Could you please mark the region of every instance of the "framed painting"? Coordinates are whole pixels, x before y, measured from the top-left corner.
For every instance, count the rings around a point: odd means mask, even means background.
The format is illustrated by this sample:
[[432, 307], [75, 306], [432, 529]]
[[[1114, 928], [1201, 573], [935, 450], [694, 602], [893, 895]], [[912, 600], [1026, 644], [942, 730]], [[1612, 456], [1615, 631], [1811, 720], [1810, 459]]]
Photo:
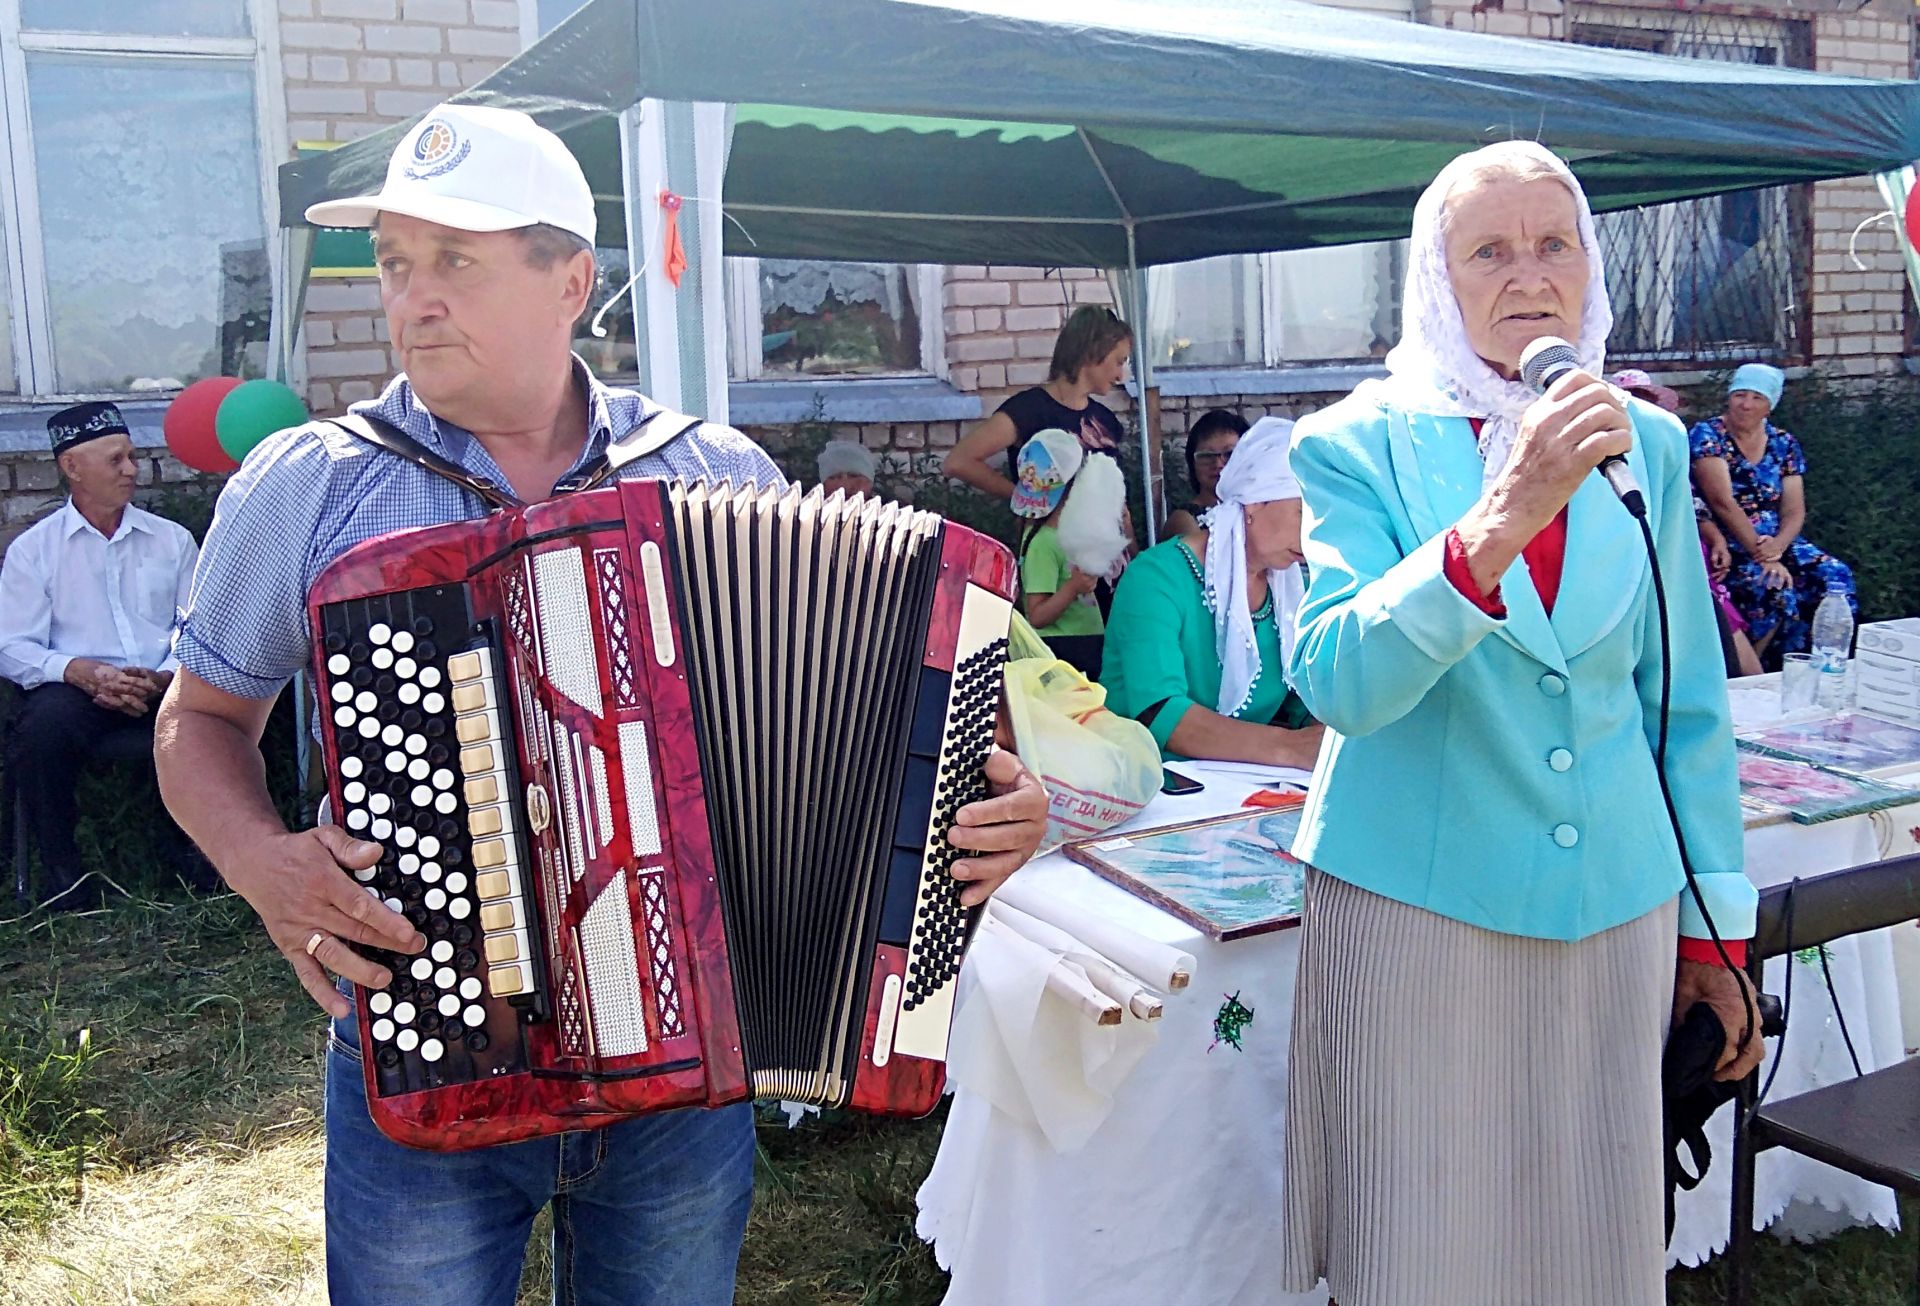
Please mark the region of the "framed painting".
[[1299, 831], [1304, 795], [1292, 795], [1292, 801], [1276, 807], [1244, 810], [1211, 818], [1072, 843], [1063, 848], [1066, 857], [1221, 941], [1286, 929], [1299, 924], [1304, 892], [1305, 866], [1290, 851]]

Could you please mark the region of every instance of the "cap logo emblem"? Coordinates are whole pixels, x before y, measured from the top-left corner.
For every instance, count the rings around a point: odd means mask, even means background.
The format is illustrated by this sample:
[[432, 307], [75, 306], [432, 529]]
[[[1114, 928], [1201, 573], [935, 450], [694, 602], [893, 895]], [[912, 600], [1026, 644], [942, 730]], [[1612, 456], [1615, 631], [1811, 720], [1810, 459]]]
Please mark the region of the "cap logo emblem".
[[406, 175], [410, 180], [422, 181], [443, 175], [461, 164], [470, 152], [470, 142], [463, 140], [450, 124], [441, 118], [427, 122], [415, 140], [412, 150], [412, 163], [404, 169]]

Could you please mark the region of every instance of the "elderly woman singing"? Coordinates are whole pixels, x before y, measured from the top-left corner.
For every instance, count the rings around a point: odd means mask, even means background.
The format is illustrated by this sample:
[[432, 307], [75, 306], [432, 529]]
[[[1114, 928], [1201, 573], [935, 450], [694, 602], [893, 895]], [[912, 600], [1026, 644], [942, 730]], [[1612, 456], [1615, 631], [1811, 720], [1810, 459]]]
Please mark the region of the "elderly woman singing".
[[[1757, 897], [1742, 872], [1742, 831], [1725, 687], [1694, 524], [1685, 431], [1674, 417], [1599, 382], [1611, 316], [1589, 207], [1572, 173], [1546, 149], [1521, 141], [1456, 158], [1415, 208], [1401, 343], [1388, 358], [1389, 377], [1298, 423], [1291, 462], [1303, 492], [1308, 583], [1288, 678], [1330, 735], [1294, 851], [1311, 865], [1296, 999], [1286, 1152], [1287, 1288], [1303, 1292], [1324, 1276], [1340, 1306], [1646, 1306], [1663, 1301], [1661, 1046], [1673, 1014], [1704, 1000], [1729, 1030], [1719, 1076], [1743, 1075], [1760, 1057], [1743, 977], [1719, 964], [1708, 916], [1740, 963]], [[1594, 468], [1608, 454], [1623, 454], [1645, 491], [1673, 627], [1665, 775], [1706, 913], [1683, 890], [1682, 859], [1656, 770], [1662, 666], [1651, 575], [1637, 525]], [[1572, 341], [1582, 365], [1538, 397], [1516, 379], [1522, 350], [1542, 335]]]

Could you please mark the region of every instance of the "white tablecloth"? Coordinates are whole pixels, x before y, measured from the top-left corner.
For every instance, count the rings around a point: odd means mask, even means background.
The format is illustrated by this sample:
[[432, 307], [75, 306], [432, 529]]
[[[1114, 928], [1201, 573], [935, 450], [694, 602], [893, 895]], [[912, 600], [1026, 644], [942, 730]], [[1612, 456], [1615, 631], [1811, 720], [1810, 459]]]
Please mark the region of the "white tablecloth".
[[[919, 1194], [919, 1231], [953, 1275], [946, 1306], [1318, 1306], [1325, 1293], [1289, 1298], [1275, 1293], [1289, 1023], [1299, 934], [1291, 930], [1221, 944], [1054, 854], [1019, 873], [1148, 936], [1190, 951], [1198, 961], [1192, 987], [1168, 999], [1158, 1041], [1118, 1090], [1109, 1116], [1079, 1151], [1056, 1153], [1042, 1136], [959, 1087], [932, 1172]], [[1920, 805], [1814, 826], [1778, 825], [1748, 832], [1748, 873], [1761, 886], [1852, 865], [1915, 847]], [[1819, 1236], [1840, 1224], [1871, 1222], [1893, 1227], [1897, 1217], [1891, 1193], [1814, 1162], [1775, 1152], [1759, 1159], [1757, 1215], [1802, 1236]], [[1830, 946], [1831, 967], [1854, 1043], [1867, 1070], [1888, 1064], [1902, 1054], [1900, 1011], [1886, 931]], [[1773, 1093], [1785, 1096], [1852, 1074], [1818, 967], [1797, 967], [1786, 1057]], [[1698, 1264], [1727, 1241], [1728, 1110], [1715, 1123], [1716, 1164], [1699, 1191], [1681, 1197], [1672, 1254], [1674, 1263]], [[1209, 785], [1201, 795], [1157, 799], [1132, 825], [1149, 827], [1233, 810], [1255, 786], [1247, 777], [1183, 763]], [[1213, 1017], [1230, 994], [1255, 1012], [1239, 1051], [1213, 1042]], [[1768, 991], [1781, 991], [1778, 968], [1769, 974]]]

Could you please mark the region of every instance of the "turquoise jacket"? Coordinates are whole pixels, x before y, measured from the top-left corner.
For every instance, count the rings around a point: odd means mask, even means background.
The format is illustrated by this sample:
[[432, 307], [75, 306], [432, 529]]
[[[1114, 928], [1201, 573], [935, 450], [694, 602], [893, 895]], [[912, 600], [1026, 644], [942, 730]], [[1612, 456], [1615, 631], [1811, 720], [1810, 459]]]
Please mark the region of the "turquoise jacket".
[[[1294, 852], [1326, 872], [1373, 892], [1496, 932], [1575, 940], [1633, 919], [1680, 895], [1682, 934], [1704, 938], [1707, 929], [1688, 893], [1652, 758], [1659, 706], [1660, 644], [1650, 573], [1638, 528], [1599, 476], [1588, 477], [1570, 501], [1566, 561], [1554, 613], [1547, 615], [1522, 558], [1502, 578], [1505, 620], [1485, 615], [1444, 576], [1444, 534], [1481, 496], [1482, 462], [1468, 421], [1392, 411], [1358, 395], [1298, 422], [1291, 451], [1305, 506], [1304, 551], [1311, 575], [1288, 677], [1311, 713], [1330, 729]], [[1689, 854], [1715, 924], [1727, 939], [1752, 936], [1757, 894], [1743, 873], [1743, 831], [1723, 665], [1693, 518], [1686, 432], [1673, 416], [1634, 399], [1632, 469], [1646, 491], [1670, 609], [1673, 663], [1667, 770]]]

